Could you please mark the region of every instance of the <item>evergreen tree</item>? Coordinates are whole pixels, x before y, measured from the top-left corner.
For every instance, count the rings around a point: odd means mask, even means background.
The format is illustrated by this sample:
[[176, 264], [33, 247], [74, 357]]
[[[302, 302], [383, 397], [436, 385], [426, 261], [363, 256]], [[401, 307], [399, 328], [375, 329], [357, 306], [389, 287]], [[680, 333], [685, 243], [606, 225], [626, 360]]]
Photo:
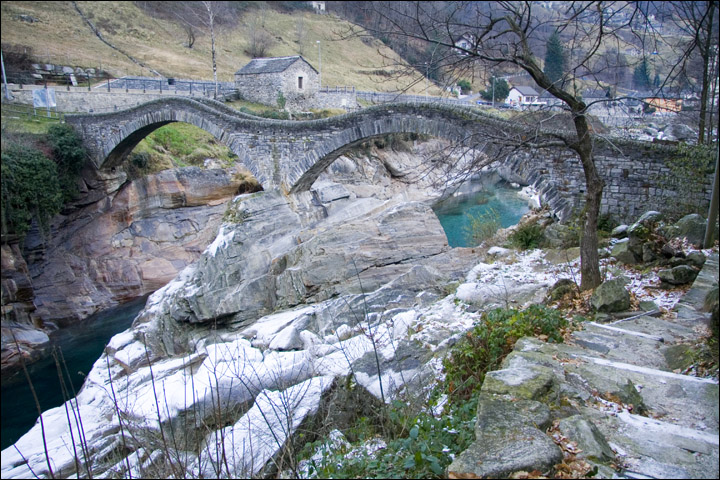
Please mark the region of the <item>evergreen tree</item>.
[[487, 101], [493, 101], [493, 91], [495, 97], [494, 102], [504, 102], [509, 94], [510, 88], [506, 80], [502, 78], [496, 78], [494, 81], [494, 91], [492, 83], [486, 90], [479, 92], [482, 98]]
[[642, 62], [635, 67], [633, 75], [633, 82], [634, 88], [641, 90], [649, 90], [651, 86], [650, 73], [648, 62], [646, 58], [643, 58]]
[[559, 36], [557, 32], [554, 32], [549, 38], [546, 45], [546, 50], [544, 72], [547, 76], [554, 84], [558, 84], [564, 75], [566, 68], [564, 49]]

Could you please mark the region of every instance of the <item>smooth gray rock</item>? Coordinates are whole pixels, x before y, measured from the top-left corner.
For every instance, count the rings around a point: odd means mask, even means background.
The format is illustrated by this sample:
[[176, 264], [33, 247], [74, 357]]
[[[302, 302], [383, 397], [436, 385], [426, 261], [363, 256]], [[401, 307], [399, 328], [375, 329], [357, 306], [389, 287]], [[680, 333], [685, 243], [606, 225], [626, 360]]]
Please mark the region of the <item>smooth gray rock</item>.
[[707, 223], [703, 217], [697, 214], [690, 214], [680, 219], [675, 225], [677, 228], [676, 236], [679, 238], [686, 238], [694, 247], [701, 247], [704, 240], [705, 231]]
[[658, 271], [658, 276], [662, 282], [665, 282], [672, 285], [682, 285], [694, 281], [697, 276], [698, 271], [687, 265], [681, 265], [668, 269]]
[[522, 413], [512, 401], [491, 395], [481, 394], [478, 405], [478, 419], [476, 425], [476, 441], [453, 461], [448, 468], [449, 478], [508, 478], [513, 472], [537, 470], [546, 472], [563, 459], [562, 452], [549, 436], [534, 426], [533, 420]]
[[269, 344], [268, 348], [272, 350], [286, 351], [295, 350], [302, 350], [304, 347], [304, 341], [297, 329], [294, 325], [290, 325], [279, 332], [278, 333]]
[[592, 307], [599, 312], [608, 313], [624, 311], [630, 308], [630, 295], [624, 286], [627, 280], [619, 278], [609, 280], [598, 286], [592, 295], [590, 301]]
[[311, 190], [316, 194], [321, 203], [329, 203], [341, 199], [350, 198], [350, 193], [344, 185], [337, 183], [322, 182], [324, 183], [317, 182]]
[[580, 415], [575, 415], [560, 420], [558, 427], [570, 441], [577, 441], [578, 447], [583, 451], [578, 455], [592, 460], [603, 461], [613, 460], [615, 455], [605, 438], [593, 423]]

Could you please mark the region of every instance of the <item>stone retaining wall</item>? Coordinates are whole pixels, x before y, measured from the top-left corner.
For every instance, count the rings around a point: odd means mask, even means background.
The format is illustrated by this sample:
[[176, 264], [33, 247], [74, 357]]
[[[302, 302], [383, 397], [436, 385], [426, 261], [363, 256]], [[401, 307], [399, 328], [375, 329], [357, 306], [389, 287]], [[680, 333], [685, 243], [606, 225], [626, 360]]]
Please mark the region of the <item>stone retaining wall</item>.
[[[94, 89], [88, 92], [87, 87], [67, 87], [59, 86], [54, 87], [58, 111], [65, 112], [76, 112], [99, 113], [113, 112], [137, 106], [158, 99], [177, 96], [183, 92], [176, 93], [172, 90], [161, 93], [157, 90], [145, 93], [141, 90], [131, 90], [127, 92], [115, 90], [110, 91]], [[21, 90], [18, 86], [8, 85], [13, 98], [11, 103], [15, 103], [29, 105], [33, 104], [32, 90], [43, 88], [43, 86], [24, 86]], [[197, 92], [200, 97], [201, 92]]]
[[[659, 179], [672, 173], [664, 160], [672, 153], [671, 148], [650, 144], [642, 145], [623, 146], [616, 155], [596, 155], [595, 159], [598, 170], [605, 183], [600, 213], [612, 213], [616, 220], [623, 222], [636, 218], [648, 210], [666, 211], [668, 202], [674, 202], [679, 193], [658, 187]], [[585, 191], [585, 178], [579, 159], [574, 155], [557, 151], [540, 150], [520, 153], [508, 159], [503, 168], [506, 176], [513, 172], [519, 176], [511, 181], [532, 185], [540, 192], [543, 203], [549, 204], [553, 212], [562, 212], [557, 216], [565, 221], [572, 215], [572, 206], [582, 204]], [[692, 201], [702, 208], [708, 208], [712, 193], [712, 173], [695, 180], [703, 185], [702, 191]]]

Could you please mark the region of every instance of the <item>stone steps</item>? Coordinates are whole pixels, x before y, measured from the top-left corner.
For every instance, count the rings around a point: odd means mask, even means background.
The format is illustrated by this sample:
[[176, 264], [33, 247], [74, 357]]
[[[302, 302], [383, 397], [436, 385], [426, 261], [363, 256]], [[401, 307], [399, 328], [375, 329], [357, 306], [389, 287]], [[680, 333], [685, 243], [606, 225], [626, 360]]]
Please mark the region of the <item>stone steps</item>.
[[497, 452], [513, 451], [523, 446], [523, 440], [512, 432], [525, 432], [538, 444], [537, 432], [544, 429], [535, 416], [516, 407], [530, 402], [533, 411], [547, 409], [568, 442], [575, 442], [581, 451], [577, 455], [598, 468], [597, 478], [718, 478], [719, 387], [717, 380], [679, 374], [672, 370], [675, 352], [702, 340], [695, 328], [708, 320], [701, 307], [708, 290], [717, 282], [718, 266], [717, 255], [713, 255], [707, 262], [692, 288], [675, 309], [676, 318], [659, 319], [645, 315], [605, 324], [588, 323], [565, 344], [549, 344], [534, 338], [521, 339], [497, 371], [488, 373], [481, 392], [478, 411], [483, 412], [488, 403], [495, 411], [515, 409], [514, 423], [504, 436], [499, 434], [492, 416], [479, 417], [474, 446], [458, 456], [448, 469], [449, 478], [475, 478], [489, 475], [508, 476], [517, 471], [546, 470], [549, 461], [557, 456], [559, 448], [542, 448], [541, 457], [500, 459], [487, 448], [489, 440], [501, 444], [491, 450]]

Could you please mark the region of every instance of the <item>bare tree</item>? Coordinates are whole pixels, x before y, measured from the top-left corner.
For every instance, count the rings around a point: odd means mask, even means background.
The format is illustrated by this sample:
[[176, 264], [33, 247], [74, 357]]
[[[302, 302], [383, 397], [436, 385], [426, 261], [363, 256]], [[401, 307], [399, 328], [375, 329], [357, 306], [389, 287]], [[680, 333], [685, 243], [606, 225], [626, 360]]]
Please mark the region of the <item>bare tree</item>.
[[274, 42], [272, 36], [265, 29], [265, 9], [261, 9], [249, 17], [247, 27], [248, 33], [248, 45], [246, 53], [253, 58], [257, 58], [264, 57], [272, 46]]
[[305, 17], [302, 15], [296, 20], [295, 27], [295, 40], [298, 45], [297, 49], [299, 54], [302, 55], [304, 54], [304, 50], [305, 44], [307, 37], [307, 29], [305, 21]]
[[[374, 20], [364, 28], [379, 37], [399, 37], [432, 45], [438, 59], [436, 68], [444, 69], [447, 77], [459, 78], [477, 64], [482, 64], [487, 71], [510, 67], [526, 72], [538, 86], [563, 102], [565, 109], [571, 114], [574, 130], [573, 135], [564, 140], [565, 146], [577, 154], [582, 165], [586, 186], [584, 197], [585, 205], [581, 212], [582, 231], [581, 248], [581, 290], [592, 289], [601, 283], [598, 252], [597, 228], [604, 183], [595, 162], [596, 135], [587, 113], [589, 105], [582, 100], [582, 88], [592, 82], [599, 84], [593, 74], [594, 59], [606, 49], [617, 45], [620, 30], [630, 28], [630, 22], [638, 21], [639, 11], [633, 3], [595, 1], [569, 2], [560, 9], [545, 9], [537, 2], [365, 2], [365, 16]], [[558, 31], [570, 55], [565, 76], [555, 83], [545, 74], [539, 56], [549, 34]], [[461, 36], [472, 41], [465, 48], [458, 46]], [[364, 35], [359, 29], [351, 34]]]
[[234, 16], [228, 1], [202, 1], [198, 2], [171, 2], [172, 15], [176, 20], [180, 22], [187, 36], [187, 48], [192, 48], [195, 42], [195, 30], [204, 31], [210, 36], [211, 44], [211, 61], [213, 74], [213, 78], [215, 85], [215, 98], [219, 93], [219, 87], [217, 75], [216, 48], [216, 35], [218, 27], [222, 22], [232, 21]]
[[718, 80], [718, 1], [678, 1], [672, 3], [672, 23], [689, 39], [678, 54], [679, 60], [677, 74], [684, 76], [693, 76], [691, 72], [693, 59], [698, 57], [701, 67], [698, 82], [700, 86], [700, 98], [698, 128], [698, 143], [712, 143], [714, 127], [717, 123], [717, 117], [713, 118], [715, 111], [715, 96]]

